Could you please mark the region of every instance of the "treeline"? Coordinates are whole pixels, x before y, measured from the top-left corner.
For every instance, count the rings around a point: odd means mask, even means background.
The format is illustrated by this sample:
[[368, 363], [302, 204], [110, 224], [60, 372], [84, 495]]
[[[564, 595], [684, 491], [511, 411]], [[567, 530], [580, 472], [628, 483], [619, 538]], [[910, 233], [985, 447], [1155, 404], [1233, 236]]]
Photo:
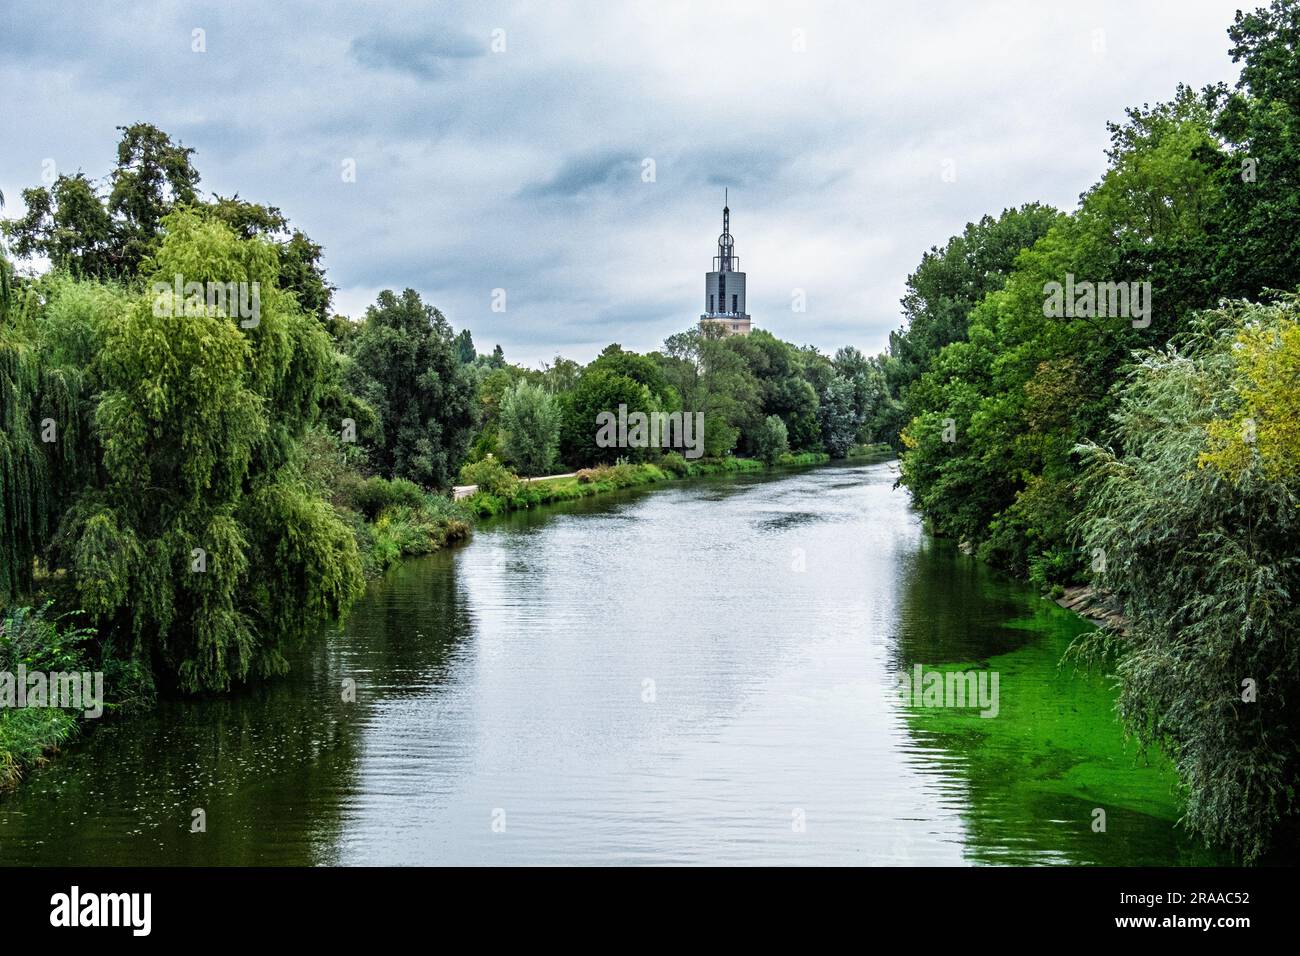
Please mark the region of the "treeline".
[[[0, 256], [0, 606], [0, 660], [23, 641], [75, 644], [77, 660], [131, 678], [110, 682], [110, 694], [136, 701], [161, 688], [190, 693], [216, 691], [286, 670], [290, 653], [356, 600], [366, 577], [406, 555], [426, 553], [468, 534], [468, 514], [446, 496], [463, 469], [529, 475], [601, 465], [623, 468], [588, 479], [582, 493], [651, 477], [624, 468], [665, 465], [657, 474], [705, 473], [681, 457], [748, 455], [769, 463], [824, 454], [841, 456], [876, 434], [890, 399], [880, 363], [848, 348], [829, 358], [760, 333], [740, 339], [694, 330], [670, 338], [662, 351], [643, 356], [612, 345], [586, 367], [560, 357], [539, 371], [508, 364], [500, 347], [479, 356], [468, 329], [458, 332], [413, 290], [381, 293], [359, 322], [335, 314], [319, 246], [274, 207], [200, 192], [193, 152], [148, 123], [122, 128], [115, 167], [100, 181], [78, 172], [23, 192], [24, 214], [2, 222], [7, 253]], [[598, 415], [626, 411], [702, 415], [698, 448], [630, 446], [597, 441]], [[52, 265], [44, 274], [16, 270], [13, 263], [42, 257]], [[0, 737], [18, 725], [5, 713]]]
[[[475, 357], [470, 368], [476, 384], [477, 430], [468, 455], [470, 465], [492, 456], [525, 476], [606, 464], [651, 461], [672, 450], [689, 458], [738, 455], [775, 463], [783, 454], [820, 453], [843, 459], [854, 446], [876, 441], [890, 400], [880, 361], [847, 346], [830, 359], [810, 347], [796, 347], [760, 330], [746, 336], [731, 336], [707, 326], [669, 336], [661, 350], [643, 356], [613, 343], [586, 367], [560, 356], [539, 371], [506, 364], [500, 354]], [[615, 413], [622, 407], [631, 414], [674, 413], [699, 417], [703, 429], [690, 432], [691, 448], [677, 441], [660, 448], [600, 444], [597, 423], [602, 413]], [[473, 343], [463, 331], [461, 342]]]
[[[1278, 0], [1270, 8], [1238, 16], [1228, 31], [1233, 60], [1243, 65], [1236, 87], [1179, 88], [1170, 102], [1129, 110], [1124, 122], [1112, 125], [1108, 169], [1071, 214], [1032, 204], [985, 218], [922, 259], [903, 302], [906, 326], [894, 334], [882, 365], [897, 406], [903, 480], [932, 530], [958, 540], [990, 562], [1058, 591], [1063, 584], [1089, 582], [1122, 600], [1131, 630], [1078, 646], [1075, 656], [1093, 663], [1118, 659], [1121, 716], [1142, 743], [1162, 745], [1176, 762], [1189, 796], [1187, 823], [1207, 838], [1228, 844], [1252, 861], [1274, 844], [1295, 845], [1300, 769], [1300, 643], [1300, 326], [1300, 47], [1300, 4]], [[1062, 288], [1076, 296], [1061, 310]]]

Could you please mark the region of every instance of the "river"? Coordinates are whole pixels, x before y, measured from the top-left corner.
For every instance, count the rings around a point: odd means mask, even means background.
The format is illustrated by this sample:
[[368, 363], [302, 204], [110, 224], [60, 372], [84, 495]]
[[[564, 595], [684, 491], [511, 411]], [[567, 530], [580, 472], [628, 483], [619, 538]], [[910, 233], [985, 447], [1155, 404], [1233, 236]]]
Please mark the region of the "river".
[[[1057, 667], [1063, 650], [1088, 624], [922, 532], [890, 461], [680, 483], [593, 499], [487, 522], [464, 547], [399, 566], [372, 584], [349, 618], [296, 658], [292, 675], [223, 699], [166, 702], [145, 717], [104, 722], [0, 801], [0, 864], [895, 864], [1060, 863], [1122, 865], [1215, 863], [1179, 827], [1174, 773], [1161, 755], [1139, 756], [1114, 722], [1110, 682]], [[970, 669], [999, 676], [996, 716], [901, 698], [897, 675], [926, 669]]]

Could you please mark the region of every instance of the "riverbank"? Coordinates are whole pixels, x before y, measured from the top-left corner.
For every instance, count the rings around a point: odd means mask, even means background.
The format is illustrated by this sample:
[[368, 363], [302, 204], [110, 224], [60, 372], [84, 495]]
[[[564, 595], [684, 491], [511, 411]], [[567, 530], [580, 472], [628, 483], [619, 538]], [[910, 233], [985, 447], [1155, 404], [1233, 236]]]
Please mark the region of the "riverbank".
[[432, 493], [409, 481], [374, 477], [365, 480], [351, 478], [329, 492], [330, 503], [352, 530], [366, 578], [374, 577], [406, 558], [425, 556], [467, 539], [472, 533], [471, 517], [466, 510], [443, 495]]
[[1129, 629], [1129, 623], [1118, 598], [1108, 592], [1095, 588], [1089, 584], [1063, 588], [1063, 593], [1053, 598], [1058, 605], [1077, 614], [1084, 619], [1102, 628], [1107, 628], [1122, 636], [1127, 636]]
[[[518, 480], [502, 487], [478, 490], [461, 502], [475, 517], [486, 518], [649, 484], [689, 478], [762, 472], [770, 467], [759, 460], [733, 457], [689, 461], [679, 455], [669, 455], [656, 464], [622, 464], [583, 469], [569, 476], [531, 481]], [[831, 457], [824, 453], [785, 454], [776, 466], [805, 466], [827, 463]]]
[[45, 763], [63, 745], [80, 734], [86, 722], [151, 707], [156, 697], [149, 673], [138, 663], [117, 658], [108, 646], [96, 646], [94, 631], [73, 625], [70, 615], [54, 615], [51, 601], [41, 606], [13, 608], [0, 613], [0, 792], [15, 788], [30, 770]]

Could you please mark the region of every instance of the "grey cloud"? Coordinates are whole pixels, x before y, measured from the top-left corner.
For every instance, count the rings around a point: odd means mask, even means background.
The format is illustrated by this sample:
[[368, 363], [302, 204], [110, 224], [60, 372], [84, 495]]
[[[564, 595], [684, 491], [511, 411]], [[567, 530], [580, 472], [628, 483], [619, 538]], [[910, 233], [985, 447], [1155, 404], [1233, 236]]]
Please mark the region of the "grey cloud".
[[519, 192], [519, 196], [526, 198], [570, 198], [600, 186], [612, 184], [620, 180], [626, 183], [639, 182], [641, 158], [625, 152], [603, 152], [598, 154], [575, 157], [565, 161], [557, 172], [546, 180], [527, 184]]
[[374, 69], [384, 69], [407, 73], [423, 80], [439, 79], [449, 71], [449, 61], [462, 60], [483, 56], [486, 51], [486, 41], [442, 29], [411, 32], [403, 30], [376, 31], [353, 39], [350, 48], [351, 55], [361, 65]]

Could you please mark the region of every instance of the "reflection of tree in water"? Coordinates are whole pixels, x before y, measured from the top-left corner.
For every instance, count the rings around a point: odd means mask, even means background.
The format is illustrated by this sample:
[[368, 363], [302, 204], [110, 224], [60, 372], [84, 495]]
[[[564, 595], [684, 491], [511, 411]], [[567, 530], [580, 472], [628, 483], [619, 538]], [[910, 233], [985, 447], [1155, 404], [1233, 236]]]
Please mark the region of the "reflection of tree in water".
[[[162, 702], [157, 711], [119, 722], [106, 722], [0, 802], [0, 864], [126, 865], [133, 864], [307, 865], [333, 862], [342, 831], [342, 812], [356, 790], [365, 728], [381, 700], [422, 693], [443, 678], [455, 647], [468, 631], [467, 615], [457, 601], [455, 577], [445, 559], [409, 562], [373, 585], [344, 625], [292, 658], [292, 673], [221, 698]], [[191, 833], [191, 813], [197, 807], [206, 812], [206, 832]], [[356, 703], [345, 703], [342, 690], [346, 677], [357, 681]]]
[[961, 554], [951, 542], [924, 537], [915, 549], [899, 549], [899, 615], [891, 662], [893, 669], [904, 672], [917, 662], [927, 666], [947, 663], [974, 662], [1021, 647], [1033, 634], [1005, 626], [1005, 622], [1023, 610], [1023, 588], [978, 561]]
[[[986, 863], [1070, 862], [1109, 865], [1209, 864], [1219, 862], [1174, 825], [1179, 813], [1173, 769], [1160, 753], [1140, 759], [1126, 743], [1113, 711], [1114, 693], [1106, 680], [1057, 666], [1072, 637], [1092, 626], [940, 543], [928, 542], [907, 560], [902, 573], [900, 624], [891, 666], [900, 672], [919, 663], [929, 669], [991, 669], [1000, 673], [999, 712], [995, 718], [981, 718], [976, 710], [907, 708], [906, 727], [916, 746], [909, 755], [918, 772], [932, 776], [942, 767], [940, 786], [961, 802], [968, 860]], [[1106, 809], [1107, 832], [1092, 832], [1092, 810]]]

